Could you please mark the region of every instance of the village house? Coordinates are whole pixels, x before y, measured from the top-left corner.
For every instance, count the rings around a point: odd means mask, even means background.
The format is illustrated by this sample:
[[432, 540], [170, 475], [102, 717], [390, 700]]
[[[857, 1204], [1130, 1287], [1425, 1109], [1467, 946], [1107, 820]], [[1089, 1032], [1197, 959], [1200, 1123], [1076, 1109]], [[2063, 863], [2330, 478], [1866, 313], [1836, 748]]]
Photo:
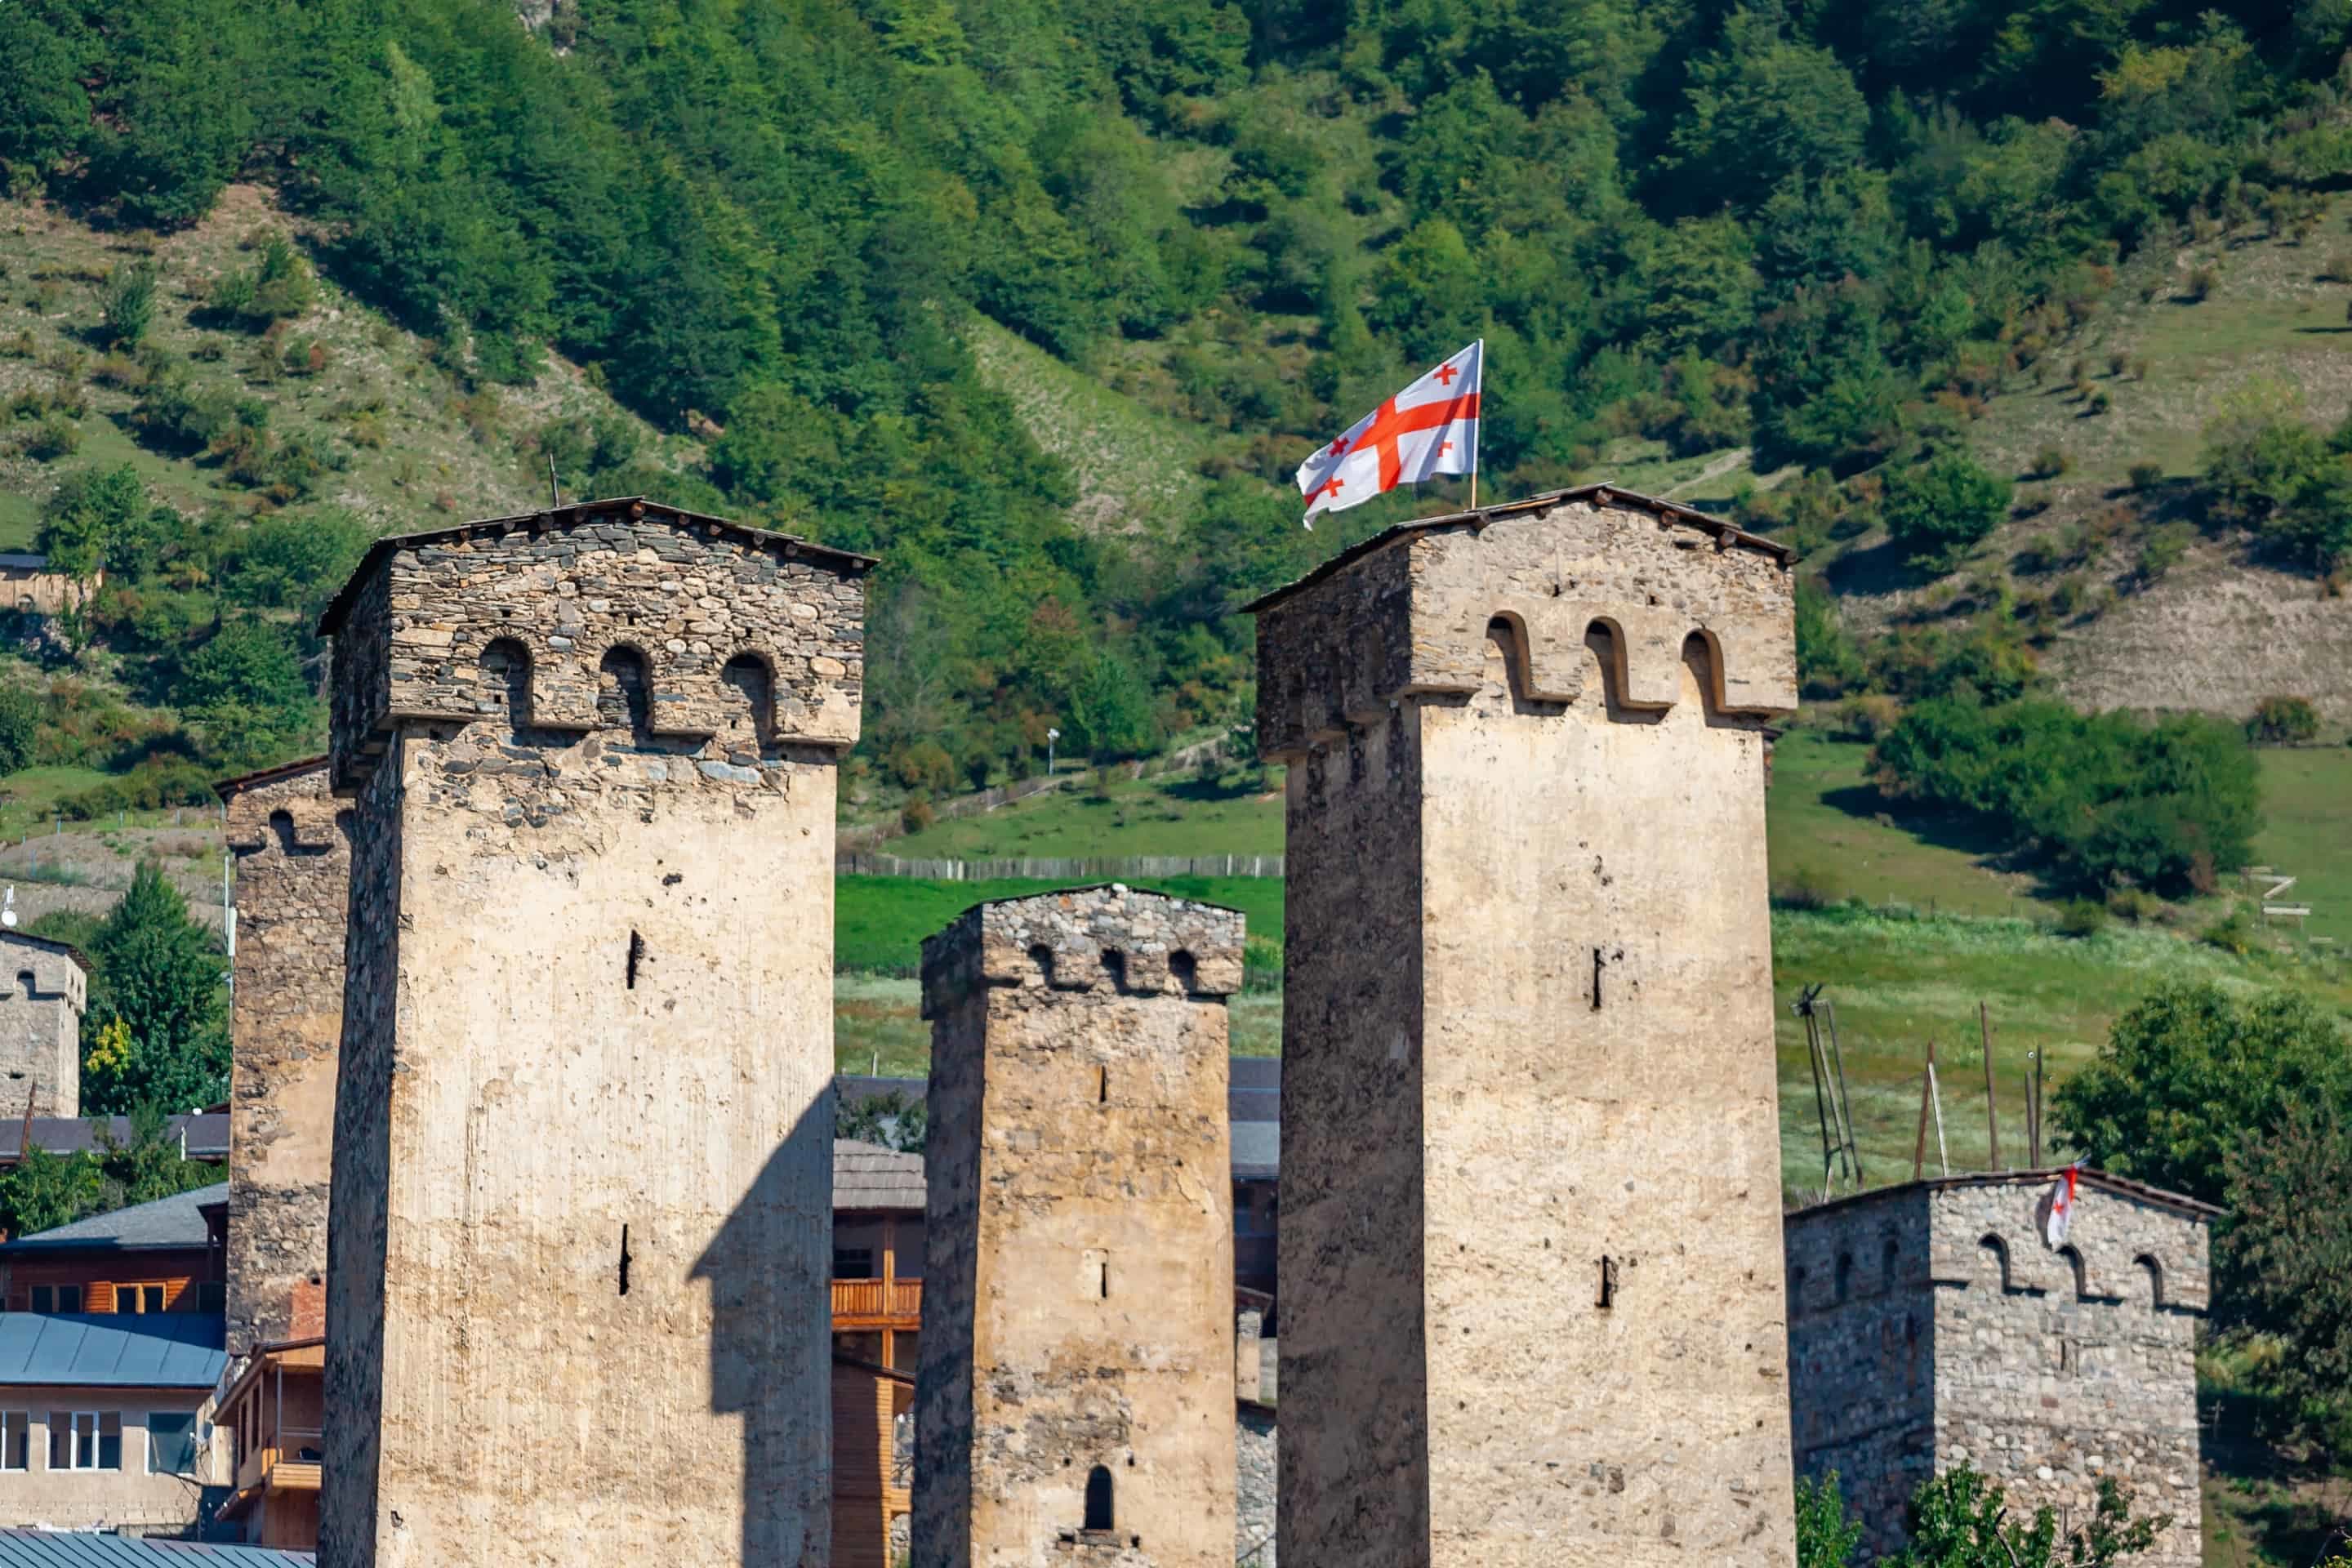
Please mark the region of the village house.
[[9, 1310], [0, 1315], [0, 1524], [179, 1535], [198, 1526], [206, 1489], [217, 1481], [209, 1418], [213, 1390], [226, 1364], [220, 1300], [219, 1199], [205, 1189], [113, 1212], [0, 1246], [0, 1287]]
[[1848, 1508], [1863, 1522], [1864, 1555], [1883, 1558], [1904, 1544], [1909, 1496], [1929, 1476], [1965, 1463], [2006, 1489], [2012, 1518], [2023, 1523], [2047, 1505], [2063, 1531], [2090, 1518], [2102, 1478], [2130, 1487], [2136, 1513], [2171, 1519], [2142, 1568], [2195, 1568], [2200, 1558], [2200, 1448], [2194, 1354], [2208, 1300], [2208, 1229], [2218, 1210], [2194, 1200], [2084, 1169], [2065, 1237], [2052, 1247], [2044, 1226], [2063, 1171], [2023, 1171], [1931, 1179], [1863, 1193], [1788, 1215], [1785, 1232], [1792, 1423], [1798, 1471], [1816, 1479], [1837, 1474]]
[[[29, 1123], [29, 1147], [59, 1156], [89, 1152], [99, 1147], [100, 1130], [117, 1144], [129, 1144], [133, 1137], [129, 1117], [93, 1118], [35, 1116]], [[224, 1165], [228, 1161], [229, 1117], [220, 1110], [171, 1116], [165, 1122], [165, 1135], [184, 1159]], [[28, 1129], [20, 1112], [13, 1116], [0, 1115], [0, 1171], [19, 1163]]]
[[87, 583], [52, 569], [45, 553], [0, 551], [0, 610], [39, 616], [56, 616], [84, 603], [104, 584], [104, 572], [96, 570]]
[[296, 1328], [310, 1331], [298, 1338], [257, 1345], [247, 1353], [232, 1384], [215, 1399], [231, 1490], [215, 1515], [220, 1527], [247, 1543], [293, 1550], [314, 1551], [318, 1541], [324, 1434], [324, 1336], [320, 1331], [323, 1300], [313, 1292], [307, 1312], [298, 1311]]

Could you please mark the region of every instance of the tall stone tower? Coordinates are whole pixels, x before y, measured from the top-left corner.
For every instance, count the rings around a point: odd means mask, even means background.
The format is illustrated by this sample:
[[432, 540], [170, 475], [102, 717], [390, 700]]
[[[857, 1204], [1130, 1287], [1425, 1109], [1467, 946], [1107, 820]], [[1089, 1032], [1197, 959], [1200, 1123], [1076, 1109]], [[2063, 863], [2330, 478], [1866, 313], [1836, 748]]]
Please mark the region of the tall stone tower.
[[1765, 829], [1766, 716], [1794, 709], [1792, 597], [1787, 552], [1683, 508], [1594, 488], [1395, 528], [1259, 603], [1260, 743], [1287, 767], [1279, 1549], [1286, 1568], [1499, 1568], [1794, 1562]]
[[598, 1563], [822, 1565], [828, 1558], [833, 862], [836, 758], [857, 736], [866, 558], [638, 500], [614, 500], [380, 540], [320, 623], [335, 640], [332, 781], [355, 805], [345, 1023], [336, 1100], [321, 1568]]
[[25, 1116], [28, 1098], [34, 1116], [70, 1118], [79, 1115], [79, 1026], [87, 1006], [87, 974], [73, 947], [14, 930], [0, 931], [0, 1115]]
[[1243, 917], [1232, 910], [1114, 886], [977, 905], [923, 947], [923, 1012], [934, 1026], [927, 1149], [927, 1262], [919, 1360], [914, 1539], [918, 1568], [1039, 1568], [1069, 1563], [1157, 1568], [1229, 1568], [1234, 1549], [1235, 1451], [1226, 996], [1242, 984]]
[[320, 757], [217, 784], [226, 812], [228, 846], [236, 858], [227, 1256], [226, 1339], [232, 1352], [293, 1337], [296, 1287], [324, 1283], [337, 1062], [343, 1012], [345, 942], [351, 868], [348, 811], [328, 791], [328, 758]]

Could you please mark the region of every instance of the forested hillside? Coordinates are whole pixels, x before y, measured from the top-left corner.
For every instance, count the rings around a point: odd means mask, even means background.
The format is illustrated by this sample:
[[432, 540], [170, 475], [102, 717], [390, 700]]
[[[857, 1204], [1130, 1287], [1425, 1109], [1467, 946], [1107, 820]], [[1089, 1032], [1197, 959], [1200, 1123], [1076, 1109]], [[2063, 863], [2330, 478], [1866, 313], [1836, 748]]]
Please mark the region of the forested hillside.
[[[1121, 755], [1246, 717], [1250, 640], [1232, 605], [1431, 497], [1392, 499], [1302, 533], [1287, 470], [1406, 376], [1481, 333], [1490, 342], [1485, 484], [1498, 496], [1640, 461], [1825, 558], [1867, 557], [1811, 580], [1804, 652], [1813, 689], [2013, 697], [2033, 681], [2037, 646], [2162, 575], [2198, 533], [2321, 590], [2352, 549], [2352, 436], [2283, 395], [2190, 409], [2188, 460], [2116, 477], [2104, 533], [1864, 617], [1899, 633], [1864, 654], [1823, 594], [1885, 595], [1970, 569], [2061, 450], [2018, 462], [1987, 412], [2029, 390], [2090, 431], [2149, 378], [2133, 350], [2093, 351], [2119, 313], [2226, 292], [2231, 245], [2309, 243], [2306, 275], [2328, 273], [2335, 189], [2352, 182], [2347, 0], [1402, 0], [1115, 3], [1111, 0], [560, 0], [517, 14], [484, 0], [18, 0], [0, 10], [0, 168], [16, 202], [114, 237], [89, 276], [50, 273], [0, 237], [9, 304], [39, 315], [6, 374], [13, 477], [53, 555], [110, 574], [70, 653], [189, 723], [174, 744], [209, 764], [311, 744], [294, 668], [317, 653], [293, 615], [349, 557], [349, 535], [279, 521], [338, 503], [369, 527], [491, 509], [556, 454], [572, 494], [643, 489], [881, 554], [865, 752], [883, 780], [925, 793], [1024, 767], [1055, 724], [1068, 751]], [[423, 352], [445, 405], [530, 407], [529, 439], [494, 441], [496, 479], [425, 476], [394, 500], [352, 477], [402, 437], [362, 406], [299, 437], [225, 371], [267, 366], [270, 386], [321, 373], [324, 300], [378, 310]], [[178, 274], [186, 331], [155, 331], [152, 268], [247, 184], [272, 193], [242, 252]], [[200, 498], [86, 455], [116, 436], [213, 475]], [[2086, 567], [2122, 533], [2136, 552], [2097, 581]], [[225, 706], [260, 682], [278, 695], [259, 716]], [[210, 668], [194, 689], [142, 671]], [[2202, 244], [2212, 276], [2172, 263]]]

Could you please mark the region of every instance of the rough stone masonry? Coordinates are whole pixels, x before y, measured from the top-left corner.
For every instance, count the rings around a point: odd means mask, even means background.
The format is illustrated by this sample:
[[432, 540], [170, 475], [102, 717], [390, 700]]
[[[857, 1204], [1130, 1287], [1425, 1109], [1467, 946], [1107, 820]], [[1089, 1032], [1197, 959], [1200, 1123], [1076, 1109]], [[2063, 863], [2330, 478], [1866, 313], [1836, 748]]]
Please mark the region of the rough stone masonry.
[[1287, 1568], [1562, 1568], [1675, 1563], [1784, 1564], [1794, 1562], [1764, 811], [1767, 719], [1796, 706], [1789, 552], [1704, 515], [1596, 487], [1392, 529], [1259, 604], [1259, 739], [1287, 770], [1279, 1550]]
[[2004, 1487], [2015, 1521], [2050, 1506], [2063, 1531], [2091, 1518], [2100, 1479], [2113, 1477], [2133, 1489], [2136, 1515], [2168, 1515], [2173, 1522], [2139, 1563], [2150, 1568], [2195, 1568], [2201, 1554], [2195, 1337], [2207, 1306], [2209, 1205], [2085, 1171], [2065, 1246], [2044, 1244], [2045, 1205], [2059, 1173], [2025, 1172], [1933, 1180], [1867, 1193], [1790, 1215], [1786, 1234], [1793, 1418], [1799, 1470], [1816, 1479], [1835, 1471], [1871, 1557], [1887, 1556], [1905, 1543], [1908, 1500], [1921, 1480], [1965, 1463]]
[[79, 1113], [79, 1026], [87, 1006], [87, 974], [76, 952], [68, 945], [10, 929], [0, 932], [0, 1115], [21, 1117], [28, 1113], [37, 1117], [77, 1117]]
[[226, 1342], [234, 1354], [293, 1336], [296, 1288], [324, 1285], [335, 1086], [344, 998], [344, 963], [351, 866], [348, 814], [328, 791], [328, 759], [321, 757], [221, 783], [229, 847], [236, 860]]
[[928, 1248], [919, 1382], [914, 1560], [922, 1568], [1042, 1568], [1060, 1563], [1142, 1568], [1227, 1568], [1235, 1554], [1235, 1370], [1226, 997], [1242, 984], [1244, 917], [1229, 910], [1114, 886], [980, 904], [924, 945], [923, 1010], [934, 1027], [926, 1163]]
[[379, 541], [320, 623], [335, 638], [331, 777], [355, 806], [345, 1021], [335, 1112], [321, 1568], [570, 1568], [598, 1562], [818, 1566], [828, 1560], [833, 860], [836, 757], [857, 735], [866, 558], [650, 503], [598, 502]]

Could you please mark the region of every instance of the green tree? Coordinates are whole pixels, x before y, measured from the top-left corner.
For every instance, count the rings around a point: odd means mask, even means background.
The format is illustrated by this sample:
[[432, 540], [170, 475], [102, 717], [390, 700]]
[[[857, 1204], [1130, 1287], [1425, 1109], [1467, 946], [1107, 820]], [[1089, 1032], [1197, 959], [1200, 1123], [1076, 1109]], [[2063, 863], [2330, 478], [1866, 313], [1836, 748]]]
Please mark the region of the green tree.
[[109, 279], [102, 297], [100, 327], [104, 338], [112, 346], [134, 348], [143, 342], [152, 323], [158, 273], [151, 263], [142, 263], [117, 269]]
[[1853, 79], [1831, 50], [1789, 40], [1781, 32], [1777, 7], [1733, 10], [1725, 22], [1720, 47], [1691, 61], [1684, 107], [1669, 134], [1681, 200], [1702, 212], [1722, 204], [1749, 207], [1790, 177], [1810, 182], [1860, 163], [1869, 109]]
[[2280, 1133], [2298, 1103], [2341, 1121], [2352, 1117], [2352, 1057], [2339, 1027], [2307, 998], [2278, 992], [2242, 1002], [2214, 984], [2174, 981], [2161, 985], [2116, 1021], [2095, 1059], [2060, 1087], [2053, 1100], [2056, 1124], [2084, 1161], [2102, 1169], [2216, 1204], [2227, 1201], [2229, 1152]]
[[1798, 1568], [1846, 1568], [1863, 1535], [1863, 1525], [1846, 1512], [1838, 1475], [1833, 1471], [1818, 1481], [1801, 1475], [1795, 1482], [1795, 1528]]
[[186, 659], [171, 692], [181, 711], [204, 728], [221, 758], [234, 763], [258, 762], [305, 739], [317, 729], [319, 708], [289, 635], [277, 624], [248, 617], [230, 622]]
[[0, 686], [0, 777], [5, 777], [32, 764], [44, 706], [39, 696], [26, 686]]
[[93, 1122], [93, 1148], [89, 1153], [99, 1172], [100, 1186], [100, 1212], [150, 1202], [183, 1192], [214, 1185], [224, 1180], [219, 1166], [184, 1158], [169, 1125], [169, 1115], [162, 1105], [151, 1100], [135, 1105], [127, 1114], [127, 1136], [118, 1136], [110, 1125]]
[[2276, 1127], [2226, 1151], [2230, 1217], [2220, 1241], [2234, 1316], [2283, 1340], [2285, 1353], [2271, 1363], [2266, 1373], [2294, 1436], [2321, 1444], [2339, 1456], [2352, 1451], [2352, 1122], [2321, 1104], [2306, 1100], [2288, 1106]]
[[95, 1044], [109, 1023], [120, 1018], [128, 1027], [131, 1042], [131, 1063], [121, 1074], [110, 1074], [103, 1092], [84, 1098], [92, 1113], [119, 1114], [150, 1103], [174, 1112], [214, 1102], [226, 1095], [229, 1061], [224, 961], [209, 933], [189, 916], [185, 900], [151, 860], [138, 867], [131, 887], [100, 926], [89, 955], [95, 961], [87, 1017], [94, 1023], [89, 1037]]
[[35, 1145], [11, 1168], [0, 1176], [0, 1226], [12, 1239], [52, 1229], [100, 1211], [103, 1199], [103, 1183], [96, 1163], [84, 1152], [60, 1156]]
[[2101, 1477], [2094, 1516], [2062, 1539], [2052, 1508], [2038, 1508], [2030, 1524], [2009, 1521], [2005, 1490], [1965, 1465], [1922, 1482], [1909, 1506], [1909, 1540], [1892, 1561], [1898, 1568], [2110, 1568], [2148, 1548], [2171, 1521], [2169, 1516], [2133, 1517], [2133, 1492], [2109, 1477]]
[[1892, 540], [1906, 550], [1914, 564], [1947, 571], [1972, 546], [1989, 535], [2007, 516], [2012, 491], [2011, 481], [1984, 468], [1963, 452], [1956, 449], [1939, 453], [1921, 465], [1899, 468], [1887, 481], [1883, 511]]

